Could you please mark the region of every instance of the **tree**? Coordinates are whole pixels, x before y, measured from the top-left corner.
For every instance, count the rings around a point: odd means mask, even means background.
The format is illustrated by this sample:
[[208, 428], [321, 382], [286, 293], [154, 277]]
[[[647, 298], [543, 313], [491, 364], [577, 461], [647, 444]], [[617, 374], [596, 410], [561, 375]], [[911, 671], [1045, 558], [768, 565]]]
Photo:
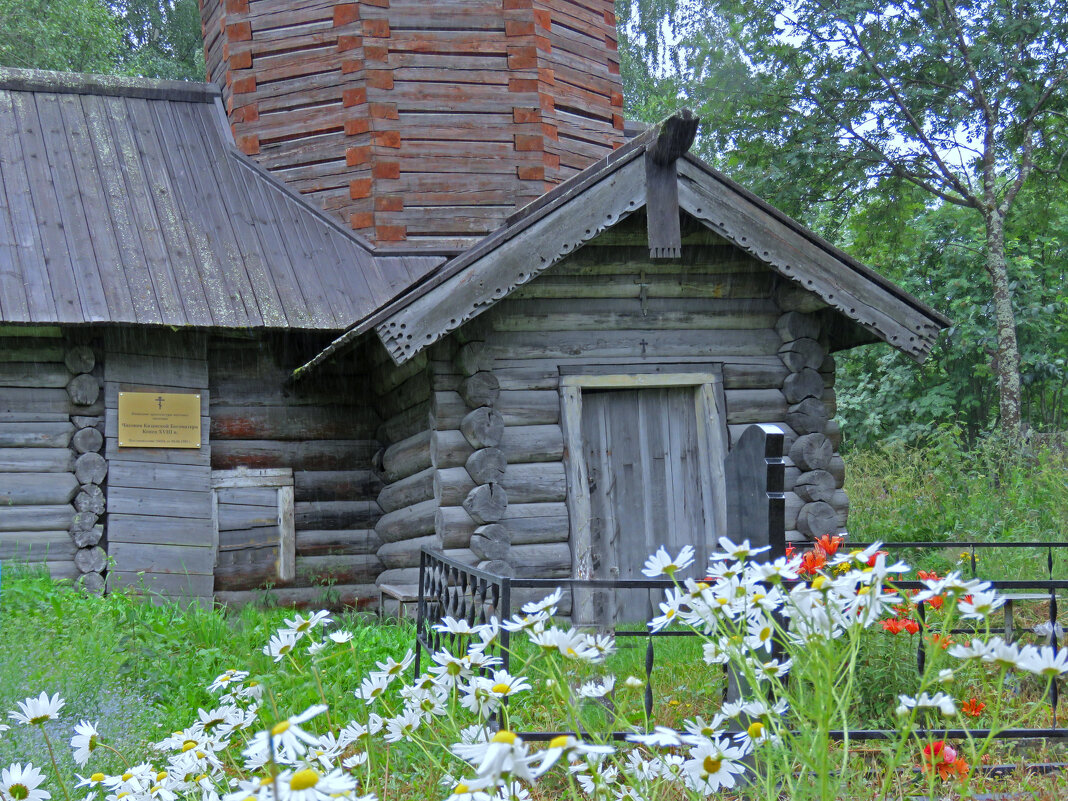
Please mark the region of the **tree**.
[[205, 69], [201, 43], [200, 16], [197, 0], [125, 0], [118, 2], [103, 0], [0, 0], [0, 64], [14, 67], [130, 75], [155, 78], [203, 80]]
[[118, 21], [103, 0], [0, 0], [0, 64], [13, 67], [85, 72], [109, 72], [118, 61], [122, 46], [122, 35]]
[[[1068, 148], [1064, 135], [1068, 98], [1068, 4], [1055, 0], [694, 0], [688, 5], [702, 9], [705, 19], [675, 29], [692, 70], [687, 81], [711, 137], [711, 145], [736, 173], [772, 176], [757, 182], [764, 194], [794, 214], [816, 200], [832, 200], [844, 210], [889, 183], [906, 183], [921, 191], [930, 203], [955, 205], [977, 216], [982, 225], [981, 262], [989, 287], [989, 306], [996, 337], [989, 364], [997, 381], [1000, 429], [1013, 439], [1019, 435], [1021, 419], [1021, 360], [1013, 286], [1006, 250], [1006, 223], [1023, 191], [1037, 174], [1065, 174]], [[641, 0], [655, 13], [674, 3], [670, 0]]]

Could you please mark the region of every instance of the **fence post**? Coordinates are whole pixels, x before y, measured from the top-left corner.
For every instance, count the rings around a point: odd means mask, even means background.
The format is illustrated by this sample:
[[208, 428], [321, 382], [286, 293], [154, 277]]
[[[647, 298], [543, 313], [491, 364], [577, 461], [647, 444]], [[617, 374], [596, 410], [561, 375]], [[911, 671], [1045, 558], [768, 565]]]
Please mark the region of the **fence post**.
[[747, 538], [754, 547], [770, 546], [769, 560], [785, 555], [785, 511], [783, 446], [784, 434], [779, 427], [768, 424], [748, 426], [728, 453], [725, 463], [727, 536], [737, 542]]

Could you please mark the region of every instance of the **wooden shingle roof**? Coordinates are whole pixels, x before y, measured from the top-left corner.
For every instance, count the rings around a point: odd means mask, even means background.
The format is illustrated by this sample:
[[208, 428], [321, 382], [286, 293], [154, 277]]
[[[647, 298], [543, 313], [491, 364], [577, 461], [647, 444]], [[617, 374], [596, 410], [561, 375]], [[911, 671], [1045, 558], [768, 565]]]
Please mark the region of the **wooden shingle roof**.
[[368, 244], [302, 200], [233, 147], [216, 89], [210, 85], [0, 69], [0, 323], [53, 324], [124, 323], [212, 328], [345, 329], [397, 295], [443, 261], [438, 257], [375, 254]]

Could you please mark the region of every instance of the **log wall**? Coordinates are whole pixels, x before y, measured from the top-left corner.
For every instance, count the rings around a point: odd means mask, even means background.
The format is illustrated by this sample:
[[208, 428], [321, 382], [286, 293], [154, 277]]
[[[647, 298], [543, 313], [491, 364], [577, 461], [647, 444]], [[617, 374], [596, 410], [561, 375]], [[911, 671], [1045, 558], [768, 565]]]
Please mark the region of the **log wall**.
[[101, 367], [92, 340], [77, 336], [66, 336], [58, 329], [8, 328], [0, 332], [0, 560], [44, 565], [53, 577], [77, 579], [84, 574], [83, 585], [97, 593], [103, 588], [104, 551], [99, 545], [104, 531], [99, 519], [104, 510], [99, 466], [102, 441], [103, 400], [100, 391]]
[[[701, 365], [722, 367], [727, 427], [733, 440], [751, 423], [776, 423], [785, 430], [791, 454], [786, 474], [788, 539], [801, 540], [845, 529], [848, 503], [843, 487], [844, 466], [837, 452], [837, 427], [827, 419], [834, 413], [833, 365], [814, 314], [780, 307], [777, 279], [762, 264], [705, 232], [691, 232], [685, 240], [681, 261], [649, 261], [643, 221], [618, 226], [454, 333], [458, 359], [466, 380], [494, 386], [493, 411], [504, 425], [495, 446], [505, 466], [497, 484], [505, 503], [496, 502], [471, 474], [472, 461], [486, 444], [455, 435], [450, 427], [468, 412], [460, 391], [441, 389], [436, 399], [448, 426], [437, 420], [436, 449], [448, 458], [438, 460], [438, 483], [449, 506], [441, 509], [438, 531], [445, 543], [467, 543], [478, 558], [502, 560], [519, 576], [565, 576], [571, 572], [564, 445], [560, 416], [560, 377], [568, 372], [701, 371]], [[473, 498], [476, 492], [495, 518], [473, 518], [454, 505], [459, 498]]]
[[[293, 366], [311, 346], [299, 337], [277, 333], [253, 338], [214, 336], [207, 347], [211, 394], [211, 466], [218, 471], [246, 468], [291, 468], [293, 475], [295, 546], [295, 577], [292, 582], [266, 581], [276, 602], [292, 605], [335, 603], [364, 606], [375, 600], [374, 581], [383, 568], [376, 555], [380, 543], [375, 530], [381, 511], [376, 500], [382, 483], [371, 462], [379, 446], [375, 434], [381, 420], [368, 398], [358, 356], [337, 361], [297, 384], [287, 384]], [[263, 598], [266, 593], [252, 589], [256, 577], [239, 590], [233, 576], [216, 595], [217, 601], [236, 604]]]
[[[215, 551], [211, 507], [207, 338], [203, 334], [129, 328], [108, 330], [104, 337], [104, 385], [106, 450], [108, 554], [115, 562], [108, 575], [108, 587], [128, 586], [168, 597], [211, 605]], [[199, 393], [201, 406], [201, 446], [196, 449], [121, 448], [118, 439], [118, 396], [124, 391]]]
[[612, 0], [547, 0], [502, 3], [498, 0], [451, 0], [443, 7], [416, 0], [297, 2], [293, 0], [201, 0], [208, 77], [220, 85], [237, 145], [295, 189], [378, 244], [407, 240], [432, 247], [458, 249], [500, 226], [509, 214], [622, 143], [622, 96]]

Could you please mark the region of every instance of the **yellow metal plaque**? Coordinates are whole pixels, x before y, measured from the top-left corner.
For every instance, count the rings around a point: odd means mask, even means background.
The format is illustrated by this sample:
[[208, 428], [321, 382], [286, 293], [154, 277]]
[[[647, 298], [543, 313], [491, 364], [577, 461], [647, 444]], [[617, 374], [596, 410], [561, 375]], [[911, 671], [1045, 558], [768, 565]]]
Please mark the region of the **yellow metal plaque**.
[[118, 447], [173, 448], [199, 448], [201, 444], [201, 398], [200, 394], [180, 393], [120, 392], [118, 400]]

